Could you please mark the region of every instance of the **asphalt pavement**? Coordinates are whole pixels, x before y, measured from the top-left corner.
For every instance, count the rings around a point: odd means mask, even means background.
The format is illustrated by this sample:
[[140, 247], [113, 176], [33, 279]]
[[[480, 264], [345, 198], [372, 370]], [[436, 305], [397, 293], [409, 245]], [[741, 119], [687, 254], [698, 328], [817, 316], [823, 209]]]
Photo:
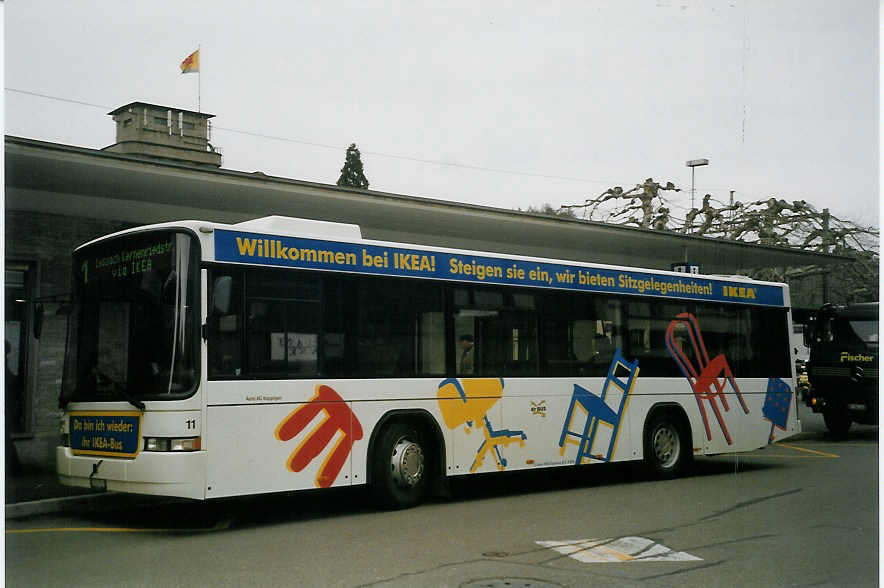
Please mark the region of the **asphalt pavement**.
[[[54, 471], [25, 466], [18, 471], [5, 474], [5, 515], [8, 520], [51, 513], [76, 512], [128, 507], [143, 501], [156, 500], [156, 497], [143, 496], [71, 487], [60, 484]], [[804, 432], [795, 437], [790, 438], [791, 441], [827, 435], [820, 416], [812, 414], [808, 409], [802, 406], [799, 415], [803, 422]], [[855, 425], [851, 430], [858, 433], [862, 431], [867, 436], [871, 431], [877, 432], [877, 427], [864, 427]]]

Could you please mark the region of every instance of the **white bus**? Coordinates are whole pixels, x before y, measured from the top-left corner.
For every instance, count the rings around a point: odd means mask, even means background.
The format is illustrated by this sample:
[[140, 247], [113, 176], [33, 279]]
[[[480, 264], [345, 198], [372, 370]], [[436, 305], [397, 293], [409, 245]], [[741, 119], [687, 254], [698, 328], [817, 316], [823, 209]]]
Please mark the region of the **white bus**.
[[784, 284], [365, 240], [358, 226], [282, 217], [268, 217], [231, 225], [189, 220], [130, 229], [87, 243], [74, 252], [73, 298], [61, 395], [63, 440], [56, 453], [59, 479], [69, 485], [197, 499], [366, 484], [383, 504], [398, 508], [418, 503], [436, 480], [476, 473], [643, 460], [662, 478], [681, 474], [694, 456], [753, 450], [797, 433], [788, 287]]

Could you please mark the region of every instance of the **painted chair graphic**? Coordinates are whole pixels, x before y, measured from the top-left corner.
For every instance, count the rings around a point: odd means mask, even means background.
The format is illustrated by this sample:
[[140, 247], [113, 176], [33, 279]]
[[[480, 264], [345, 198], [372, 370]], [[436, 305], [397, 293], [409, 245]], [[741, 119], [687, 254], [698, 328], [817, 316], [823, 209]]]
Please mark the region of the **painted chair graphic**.
[[439, 384], [437, 395], [445, 424], [452, 430], [464, 424], [468, 433], [474, 428], [483, 430], [484, 439], [470, 468], [470, 473], [475, 472], [483, 463], [486, 455], [490, 450], [499, 470], [504, 470], [508, 462], [501, 454], [499, 445], [507, 446], [516, 441], [523, 447], [527, 437], [523, 431], [503, 429], [497, 430], [493, 428], [486, 414], [501, 397], [504, 384], [502, 378], [466, 378], [462, 379], [448, 378]]
[[792, 391], [788, 384], [779, 378], [770, 378], [768, 381], [768, 386], [762, 411], [763, 417], [771, 422], [771, 428], [768, 440], [769, 443], [773, 443], [775, 438], [775, 427], [780, 429], [786, 432], [788, 425], [788, 418], [791, 405], [792, 395]]
[[[630, 362], [622, 356], [620, 349], [616, 349], [610, 365], [601, 396], [596, 395], [578, 385], [574, 384], [574, 389], [559, 441], [560, 455], [564, 456], [568, 443], [576, 444], [578, 449], [575, 465], [579, 465], [590, 459], [608, 462], [612, 460], [623, 415], [626, 409], [631, 392], [639, 372], [638, 361]], [[600, 425], [611, 427], [611, 432], [606, 450], [602, 453], [593, 453], [593, 448]], [[582, 430], [572, 430], [575, 412], [579, 407], [586, 415]], [[621, 392], [616, 412], [608, 403], [608, 397], [612, 386]], [[625, 369], [625, 380], [622, 373]]]
[[[710, 360], [697, 320], [691, 313], [680, 313], [668, 326], [665, 339], [668, 350], [689, 382], [695, 396], [704, 424], [707, 440], [712, 441], [711, 431], [704, 402], [708, 402], [712, 409], [728, 444], [734, 443], [725, 424], [717, 402], [720, 402], [725, 412], [730, 410], [724, 390], [728, 382], [735, 392], [745, 414], [749, 414], [749, 410], [745, 402], [724, 354], [720, 354]], [[676, 328], [685, 328], [698, 366], [694, 366], [689, 358], [681, 348], [675, 338]]]

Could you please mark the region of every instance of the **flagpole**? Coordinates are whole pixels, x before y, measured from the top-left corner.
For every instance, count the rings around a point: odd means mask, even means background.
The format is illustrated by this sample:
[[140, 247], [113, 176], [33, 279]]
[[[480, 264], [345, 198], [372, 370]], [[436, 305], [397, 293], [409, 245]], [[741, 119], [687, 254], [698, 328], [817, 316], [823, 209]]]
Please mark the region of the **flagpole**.
[[197, 111], [201, 114], [201, 71], [202, 67], [200, 60], [201, 45], [198, 45], [198, 49], [187, 57], [180, 65], [182, 74], [189, 73], [197, 73], [198, 84], [197, 103]]

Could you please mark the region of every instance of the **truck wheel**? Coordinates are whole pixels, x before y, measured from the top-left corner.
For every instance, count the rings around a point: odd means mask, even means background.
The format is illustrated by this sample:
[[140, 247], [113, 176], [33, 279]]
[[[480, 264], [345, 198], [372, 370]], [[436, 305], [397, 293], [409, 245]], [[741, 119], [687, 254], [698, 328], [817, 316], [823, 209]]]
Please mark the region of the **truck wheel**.
[[372, 491], [375, 499], [381, 507], [393, 509], [407, 508], [419, 504], [426, 493], [428, 473], [426, 448], [422, 437], [414, 427], [401, 423], [393, 423], [385, 428], [378, 439], [372, 457]]
[[674, 478], [685, 471], [692, 458], [690, 435], [681, 421], [674, 412], [667, 410], [655, 411], [651, 418], [646, 424], [644, 432], [644, 461], [649, 471], [656, 477], [666, 479]]
[[824, 421], [827, 428], [836, 438], [842, 439], [847, 437], [849, 429], [851, 425], [851, 420], [846, 410], [840, 407], [827, 407], [823, 413]]

